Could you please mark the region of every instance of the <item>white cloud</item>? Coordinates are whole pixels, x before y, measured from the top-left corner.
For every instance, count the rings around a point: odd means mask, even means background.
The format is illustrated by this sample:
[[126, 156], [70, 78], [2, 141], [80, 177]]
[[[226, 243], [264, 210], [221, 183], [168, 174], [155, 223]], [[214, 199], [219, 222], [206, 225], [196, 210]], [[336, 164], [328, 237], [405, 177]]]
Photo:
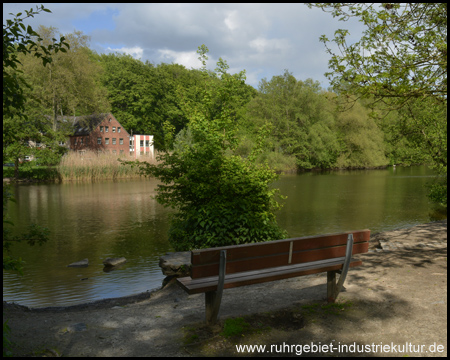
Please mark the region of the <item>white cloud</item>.
[[137, 46], [133, 47], [130, 47], [132, 48], [126, 47], [118, 48], [114, 49], [110, 47], [107, 48], [107, 50], [114, 52], [120, 52], [131, 55], [133, 57], [136, 59], [142, 59], [143, 54], [144, 50], [141, 48]]
[[192, 68], [197, 68], [201, 67], [201, 63], [198, 59], [198, 54], [194, 51], [187, 52], [183, 51], [179, 51], [179, 52], [167, 49], [159, 49], [158, 52], [160, 56], [162, 62], [169, 63], [177, 63], [182, 65], [189, 69]]
[[263, 53], [275, 51], [285, 51], [289, 49], [289, 41], [286, 39], [268, 39], [261, 37], [257, 37], [259, 38], [254, 39], [249, 42], [249, 46], [254, 49], [259, 53]]
[[[91, 37], [91, 46], [98, 52], [118, 51], [129, 54], [144, 61], [148, 60], [153, 63], [166, 62], [180, 63], [188, 68], [199, 68], [201, 64], [196, 53], [197, 47], [204, 43], [210, 50], [207, 68], [215, 69], [215, 59], [222, 58], [228, 62], [230, 69], [247, 70], [247, 83], [257, 87], [260, 79], [266, 77], [270, 80], [273, 76], [282, 75], [286, 68], [301, 80], [310, 78], [321, 81], [323, 87], [327, 87], [328, 83], [323, 74], [328, 71], [327, 65], [330, 56], [326, 53], [324, 45], [318, 41], [323, 33], [331, 39], [336, 29], [341, 28], [349, 29], [353, 39], [358, 38], [363, 25], [354, 19], [346, 22], [339, 22], [330, 15], [316, 8], [310, 9], [304, 4], [249, 3], [245, 4], [193, 3], [184, 4], [170, 3], [120, 3], [83, 5], [67, 3], [53, 3], [48, 5], [53, 14], [42, 13], [26, 20], [26, 25], [30, 24], [34, 29], [40, 24], [57, 27], [63, 34], [77, 30], [81, 30]], [[3, 8], [4, 19], [9, 12], [16, 13], [36, 5], [4, 3]]]
[[225, 25], [226, 25], [229, 30], [233, 31], [239, 27], [238, 21], [237, 18], [237, 12], [235, 9], [234, 11], [230, 11], [224, 20]]

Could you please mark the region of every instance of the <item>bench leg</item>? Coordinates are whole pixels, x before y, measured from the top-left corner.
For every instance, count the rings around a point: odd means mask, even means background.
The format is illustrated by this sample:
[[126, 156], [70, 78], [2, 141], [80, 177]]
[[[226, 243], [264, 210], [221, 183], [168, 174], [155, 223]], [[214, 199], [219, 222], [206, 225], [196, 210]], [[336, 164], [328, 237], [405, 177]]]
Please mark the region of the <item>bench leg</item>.
[[327, 301], [330, 303], [334, 303], [338, 294], [336, 294], [337, 290], [336, 275], [337, 271], [328, 271], [327, 274]]
[[206, 322], [208, 325], [212, 325], [216, 323], [220, 306], [220, 301], [217, 301], [218, 294], [216, 290], [211, 292], [206, 292], [205, 294], [206, 316]]
[[206, 324], [210, 325], [214, 324], [217, 320], [221, 302], [224, 285], [226, 268], [226, 250], [221, 250], [220, 254], [219, 273], [217, 291], [205, 292], [206, 318]]
[[354, 244], [353, 234], [349, 234], [347, 240], [345, 260], [341, 272], [338, 283], [336, 283], [336, 273], [339, 271], [327, 271], [327, 301], [334, 303], [343, 285], [346, 278], [351, 260], [353, 249], [353, 242]]

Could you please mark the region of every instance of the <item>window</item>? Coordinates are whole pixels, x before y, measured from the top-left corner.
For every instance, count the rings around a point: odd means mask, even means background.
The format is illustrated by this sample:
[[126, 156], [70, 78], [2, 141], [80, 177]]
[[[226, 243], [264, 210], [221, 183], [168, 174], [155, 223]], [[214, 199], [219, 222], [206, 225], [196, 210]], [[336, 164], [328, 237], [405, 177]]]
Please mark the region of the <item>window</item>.
[[122, 145], [123, 145], [123, 138], [120, 138], [119, 140], [119, 144]]
[[140, 147], [143, 147], [144, 145], [144, 141], [142, 140], [140, 140]]
[[105, 132], [108, 132], [109, 128], [108, 126], [105, 126]]
[[117, 150], [112, 150], [112, 153], [115, 154], [117, 153]]
[[105, 144], [109, 144], [109, 138], [105, 138]]
[[102, 139], [100, 136], [97, 140], [98, 145], [99, 144], [102, 144]]
[[103, 126], [100, 126], [100, 132], [103, 132]]
[[145, 140], [145, 146], [148, 147], [149, 147], [149, 140]]
[[80, 144], [83, 145], [83, 139], [81, 136], [80, 140]]
[[115, 145], [116, 145], [116, 138], [112, 138], [112, 144]]
[[116, 127], [112, 127], [112, 132], [115, 133], [116, 131]]
[[112, 119], [111, 118], [107, 119], [109, 120], [110, 123]]
[[77, 143], [77, 138], [74, 138], [74, 144], [76, 147]]
[[120, 150], [120, 154], [124, 154], [124, 150]]
[[122, 132], [121, 131], [121, 127], [118, 127], [117, 130], [118, 133]]

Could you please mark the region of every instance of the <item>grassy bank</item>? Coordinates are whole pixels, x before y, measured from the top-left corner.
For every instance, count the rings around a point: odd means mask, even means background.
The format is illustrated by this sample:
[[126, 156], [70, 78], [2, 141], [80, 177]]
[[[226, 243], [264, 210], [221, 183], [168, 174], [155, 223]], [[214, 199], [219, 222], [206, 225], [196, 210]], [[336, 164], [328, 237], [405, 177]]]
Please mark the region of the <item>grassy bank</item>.
[[[118, 161], [119, 156], [117, 154], [88, 152], [81, 154], [74, 152], [70, 152], [63, 157], [59, 165], [55, 166], [34, 166], [33, 162], [21, 165], [19, 169], [20, 180], [25, 181], [72, 181], [76, 180], [87, 181], [94, 181], [110, 179], [128, 178], [130, 179], [140, 177], [138, 168], [123, 164]], [[262, 153], [256, 161], [261, 164], [266, 163], [279, 174], [289, 174], [307, 171], [340, 170], [367, 169], [379, 169], [386, 168], [386, 166], [374, 167], [356, 167], [334, 168], [322, 169], [318, 168], [310, 169], [299, 169], [294, 156], [286, 156], [279, 153], [271, 152]], [[3, 178], [14, 178], [14, 167], [3, 167]], [[143, 157], [139, 160], [156, 164], [156, 159], [148, 157]], [[121, 156], [121, 160], [133, 160], [133, 158], [126, 156]]]
[[[27, 165], [23, 165], [19, 167], [19, 180], [24, 181], [31, 181], [29, 182], [37, 181], [54, 181], [59, 178], [58, 171], [55, 166], [39, 166]], [[14, 167], [3, 167], [3, 178], [14, 179]]]
[[[63, 157], [59, 165], [55, 166], [38, 166], [31, 163], [20, 165], [19, 172], [19, 181], [54, 181], [58, 182], [63, 181], [93, 181], [111, 179], [132, 178], [136, 178], [140, 177], [138, 168], [123, 164], [118, 161], [118, 155], [109, 153], [87, 152], [80, 154], [74, 152], [70, 152]], [[14, 167], [3, 167], [3, 178], [14, 178]], [[143, 157], [139, 160], [156, 164], [156, 160], [149, 157]], [[127, 156], [121, 156], [121, 160], [132, 160], [132, 158]]]
[[[61, 181], [76, 180], [81, 180], [88, 181], [104, 179], [133, 178], [140, 177], [138, 169], [129, 165], [125, 165], [119, 162], [117, 154], [105, 153], [96, 154], [98, 153], [88, 151], [82, 154], [71, 152], [64, 156], [57, 168], [59, 175]], [[153, 162], [156, 160], [149, 158], [142, 158], [143, 161]], [[129, 156], [122, 156], [121, 160], [129, 160]]]

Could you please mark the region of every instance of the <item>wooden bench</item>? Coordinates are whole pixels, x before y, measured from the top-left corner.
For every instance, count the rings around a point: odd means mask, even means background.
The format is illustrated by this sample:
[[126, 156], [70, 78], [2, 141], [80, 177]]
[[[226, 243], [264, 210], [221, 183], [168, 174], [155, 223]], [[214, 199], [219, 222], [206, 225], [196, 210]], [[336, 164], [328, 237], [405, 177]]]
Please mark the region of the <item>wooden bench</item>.
[[[231, 288], [323, 272], [327, 272], [327, 302], [334, 302], [342, 287], [349, 267], [362, 266], [362, 261], [351, 257], [351, 255], [368, 252], [370, 229], [350, 232], [280, 240], [265, 242], [196, 250], [191, 251], [191, 276], [176, 279], [180, 286], [190, 294], [205, 293], [206, 315], [206, 323], [211, 324], [216, 322], [220, 306], [223, 289]], [[341, 273], [339, 280], [336, 284], [336, 273]]]

